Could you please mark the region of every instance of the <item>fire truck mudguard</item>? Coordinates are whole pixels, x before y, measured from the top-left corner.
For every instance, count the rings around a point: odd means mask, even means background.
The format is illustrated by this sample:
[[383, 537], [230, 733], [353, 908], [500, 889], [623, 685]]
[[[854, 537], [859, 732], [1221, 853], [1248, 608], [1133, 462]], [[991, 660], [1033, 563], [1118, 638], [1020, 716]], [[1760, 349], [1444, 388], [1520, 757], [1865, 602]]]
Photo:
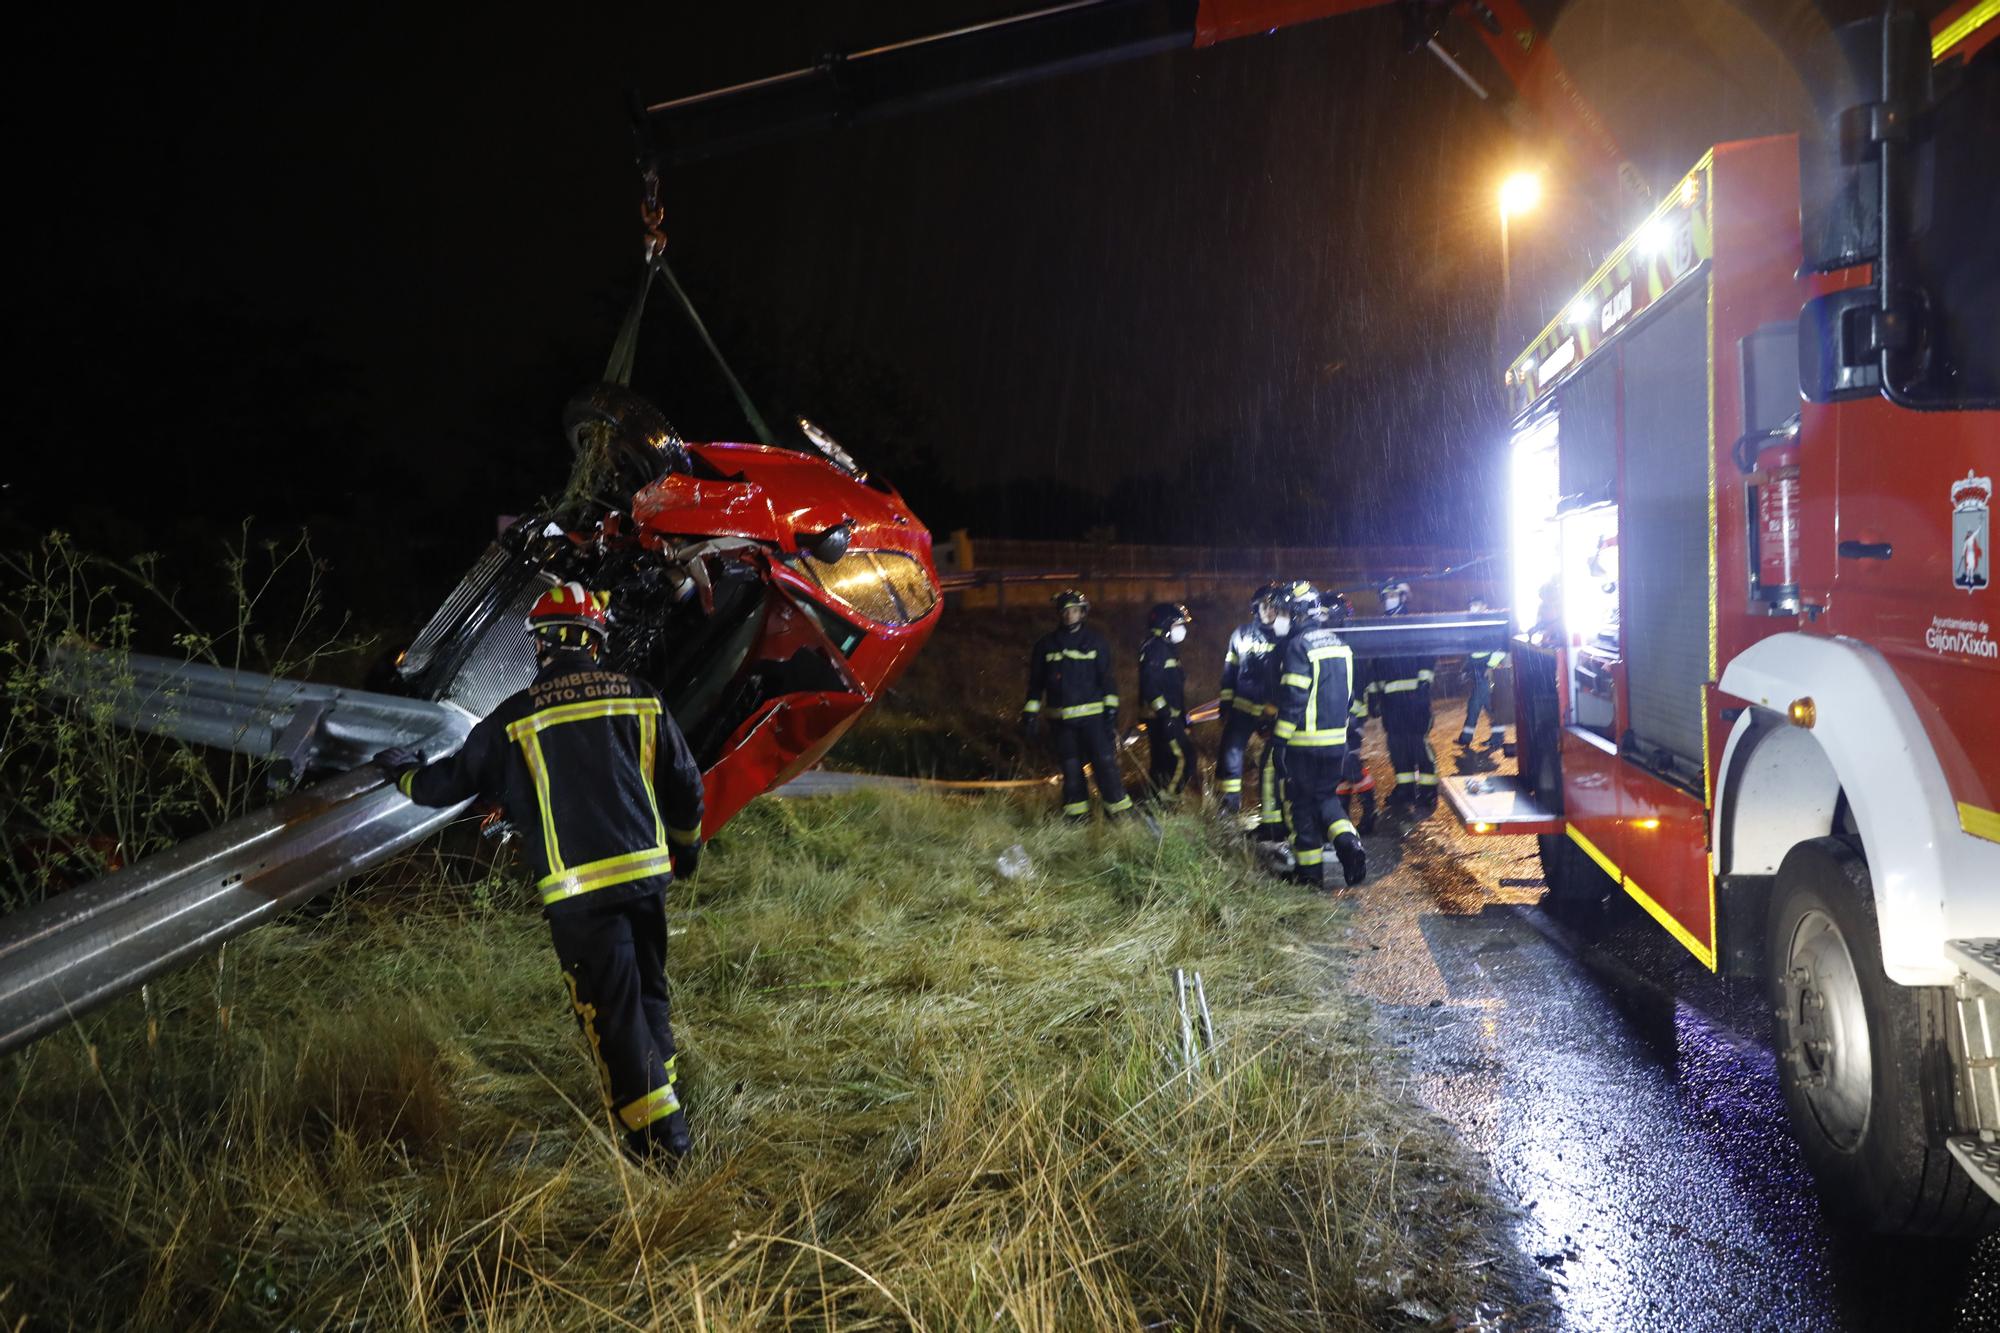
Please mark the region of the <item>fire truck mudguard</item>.
[[[1944, 954], [1948, 939], [2000, 935], [2000, 904], [1991, 891], [2000, 881], [2000, 845], [1974, 838], [1960, 828], [1941, 765], [1907, 691], [1880, 652], [1856, 641], [1786, 632], [1758, 641], [1732, 660], [1721, 679], [1721, 691], [1755, 706], [1737, 720], [1719, 776], [1716, 798], [1719, 874], [1774, 874], [1795, 843], [1836, 832], [1825, 794], [1829, 773], [1852, 814], [1872, 879], [1884, 971], [1904, 986], [1949, 986], [1960, 971]], [[1773, 729], [1809, 735], [1812, 747]]]

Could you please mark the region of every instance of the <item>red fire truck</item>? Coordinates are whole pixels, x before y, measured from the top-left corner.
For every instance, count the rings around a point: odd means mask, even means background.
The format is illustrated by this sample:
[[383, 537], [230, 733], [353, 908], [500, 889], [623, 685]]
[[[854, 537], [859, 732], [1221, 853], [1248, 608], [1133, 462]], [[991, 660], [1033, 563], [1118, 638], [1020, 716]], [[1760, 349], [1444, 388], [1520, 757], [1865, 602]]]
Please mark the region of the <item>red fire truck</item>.
[[1994, 591], [1990, 517], [2000, 456], [2000, 3], [1957, 6], [1927, 39], [1912, 20], [1872, 21], [1837, 32], [1823, 67], [1832, 131], [1719, 145], [1706, 154], [1505, 372], [1511, 407], [1511, 543], [1519, 776], [1447, 779], [1446, 796], [1474, 832], [1538, 833], [1549, 886], [1559, 900], [1625, 893], [1708, 969], [1763, 978], [1776, 1016], [1775, 1047], [1795, 1133], [1831, 1207], [1882, 1229], [1953, 1234], [1987, 1228], [2000, 1211], [2000, 1073], [2000, 594]]

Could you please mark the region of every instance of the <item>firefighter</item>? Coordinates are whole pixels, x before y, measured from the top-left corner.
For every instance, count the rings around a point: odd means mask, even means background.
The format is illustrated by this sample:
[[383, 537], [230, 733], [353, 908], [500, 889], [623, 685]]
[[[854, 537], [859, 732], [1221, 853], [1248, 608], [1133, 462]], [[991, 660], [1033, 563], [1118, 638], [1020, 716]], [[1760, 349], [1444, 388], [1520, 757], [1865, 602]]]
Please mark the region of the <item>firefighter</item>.
[[623, 1127], [627, 1152], [669, 1167], [690, 1151], [685, 1104], [681, 1101], [664, 966], [668, 938], [663, 894], [675, 875], [693, 876], [702, 850], [703, 777], [663, 700], [648, 684], [602, 665], [608, 631], [606, 598], [572, 581], [545, 591], [527, 617], [539, 668], [532, 684], [504, 700], [472, 730], [458, 752], [426, 765], [422, 754], [394, 747], [375, 756], [404, 794], [420, 805], [444, 808], [478, 795], [497, 802], [524, 839], [572, 1008], [593, 1056], [608, 1107]]
[[1185, 789], [1191, 773], [1191, 756], [1186, 723], [1184, 673], [1178, 654], [1193, 618], [1185, 605], [1160, 602], [1149, 612], [1147, 637], [1138, 654], [1139, 695], [1150, 716], [1147, 728], [1150, 748], [1149, 779], [1154, 792], [1161, 797], [1178, 795]]
[[1216, 766], [1217, 789], [1226, 811], [1233, 796], [1240, 808], [1248, 805], [1242, 798], [1245, 755], [1249, 742], [1263, 724], [1271, 692], [1270, 669], [1272, 652], [1278, 641], [1271, 628], [1277, 617], [1276, 599], [1281, 585], [1267, 584], [1257, 590], [1250, 603], [1250, 619], [1231, 633], [1222, 670], [1219, 694], [1223, 722]]
[[[1463, 727], [1458, 738], [1459, 747], [1468, 749], [1473, 746], [1478, 719], [1482, 710], [1487, 713], [1490, 731], [1485, 747], [1490, 750], [1505, 744], [1505, 730], [1491, 707], [1491, 672], [1506, 664], [1507, 652], [1497, 649], [1468, 655], [1467, 668], [1471, 685]], [[1489, 608], [1483, 600], [1475, 599], [1469, 604], [1469, 611], [1475, 615], [1487, 612]]]
[[1273, 765], [1282, 778], [1284, 818], [1297, 864], [1287, 877], [1316, 888], [1324, 886], [1324, 847], [1331, 841], [1347, 885], [1359, 884], [1366, 876], [1366, 854], [1355, 828], [1342, 808], [1339, 796], [1352, 694], [1353, 654], [1331, 624], [1331, 611], [1310, 582], [1298, 581], [1284, 591], [1281, 604], [1292, 629], [1281, 645], [1276, 686], [1277, 715], [1273, 735]]
[[[1354, 804], [1358, 801], [1362, 814], [1354, 822], [1359, 833], [1364, 836], [1373, 832], [1376, 820], [1375, 781], [1362, 756], [1365, 724], [1368, 718], [1368, 698], [1357, 672], [1353, 681], [1347, 737], [1343, 752], [1341, 780], [1336, 790], [1344, 815], [1354, 820]], [[1336, 593], [1331, 596], [1328, 624], [1336, 630], [1345, 625], [1352, 613], [1352, 606], [1345, 594]]]
[[[1372, 704], [1380, 711], [1392, 766], [1396, 773], [1396, 784], [1385, 803], [1388, 808], [1410, 809], [1425, 817], [1436, 807], [1437, 785], [1435, 759], [1428, 736], [1431, 719], [1430, 695], [1434, 673], [1434, 660], [1418, 656], [1376, 658], [1371, 667], [1368, 688]], [[1410, 590], [1408, 583], [1392, 580], [1384, 584], [1380, 592], [1385, 616], [1407, 615]]]
[[1116, 720], [1119, 703], [1108, 641], [1085, 623], [1089, 603], [1081, 592], [1067, 588], [1052, 599], [1058, 615], [1058, 628], [1038, 641], [1032, 650], [1027, 699], [1023, 708], [1023, 730], [1030, 739], [1037, 737], [1045, 699], [1054, 715], [1052, 731], [1062, 767], [1062, 812], [1073, 821], [1089, 818], [1089, 792], [1083, 770], [1086, 760], [1090, 763], [1107, 816], [1115, 817], [1132, 809], [1132, 799], [1125, 793], [1115, 748]]

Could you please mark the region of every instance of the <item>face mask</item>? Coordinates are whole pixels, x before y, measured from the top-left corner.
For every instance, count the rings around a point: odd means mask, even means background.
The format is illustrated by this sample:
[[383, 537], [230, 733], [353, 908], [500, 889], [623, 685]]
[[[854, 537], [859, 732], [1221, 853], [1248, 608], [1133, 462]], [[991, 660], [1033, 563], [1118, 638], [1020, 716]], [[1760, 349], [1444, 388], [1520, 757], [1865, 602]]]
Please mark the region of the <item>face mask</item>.
[[1167, 630], [1166, 639], [1173, 644], [1180, 644], [1186, 639], [1186, 626], [1177, 624]]
[[1291, 616], [1280, 614], [1272, 621], [1272, 629], [1277, 637], [1283, 637], [1289, 634], [1291, 626]]

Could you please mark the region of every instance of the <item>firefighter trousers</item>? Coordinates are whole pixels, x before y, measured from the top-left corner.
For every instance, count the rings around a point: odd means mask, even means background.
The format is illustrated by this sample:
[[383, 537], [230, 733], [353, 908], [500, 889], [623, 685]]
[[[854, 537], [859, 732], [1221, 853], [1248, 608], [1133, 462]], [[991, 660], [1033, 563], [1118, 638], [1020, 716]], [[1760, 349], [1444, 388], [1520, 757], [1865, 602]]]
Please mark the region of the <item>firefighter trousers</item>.
[[1390, 760], [1396, 774], [1396, 784], [1386, 803], [1396, 805], [1433, 803], [1436, 799], [1437, 781], [1435, 757], [1428, 739], [1431, 717], [1430, 703], [1413, 695], [1406, 698], [1391, 696], [1384, 701], [1382, 714]]
[[1284, 746], [1275, 762], [1281, 777], [1283, 822], [1291, 840], [1300, 878], [1312, 883], [1323, 882], [1325, 848], [1337, 835], [1356, 831], [1347, 819], [1339, 793], [1344, 761], [1344, 747], [1312, 747]]
[[1075, 819], [1087, 818], [1090, 811], [1089, 792], [1084, 771], [1085, 762], [1089, 762], [1107, 815], [1118, 815], [1132, 808], [1132, 800], [1125, 791], [1112, 737], [1112, 721], [1100, 715], [1054, 722], [1054, 738], [1062, 769], [1062, 808], [1064, 816]]
[[1504, 727], [1498, 721], [1491, 707], [1492, 691], [1491, 669], [1474, 671], [1463, 727], [1458, 739], [1460, 744], [1469, 746], [1473, 743], [1478, 720], [1482, 710], [1487, 714], [1489, 727], [1489, 743], [1504, 740]]
[[1216, 764], [1217, 791], [1226, 809], [1232, 797], [1240, 807], [1247, 809], [1248, 802], [1244, 795], [1244, 774], [1246, 750], [1259, 725], [1259, 718], [1226, 704]]
[[1150, 750], [1149, 781], [1155, 794], [1162, 797], [1178, 795], [1185, 790], [1192, 772], [1192, 753], [1185, 721], [1177, 718], [1163, 720], [1157, 713], [1148, 728]]
[[675, 1047], [669, 1020], [669, 1000], [664, 969], [667, 941], [663, 878], [645, 882], [641, 891], [609, 902], [591, 902], [588, 896], [545, 910], [573, 1013], [590, 1050], [608, 1106], [625, 1132], [628, 1150], [643, 1159], [660, 1149], [676, 1154], [686, 1150], [686, 1122], [678, 1091]]

